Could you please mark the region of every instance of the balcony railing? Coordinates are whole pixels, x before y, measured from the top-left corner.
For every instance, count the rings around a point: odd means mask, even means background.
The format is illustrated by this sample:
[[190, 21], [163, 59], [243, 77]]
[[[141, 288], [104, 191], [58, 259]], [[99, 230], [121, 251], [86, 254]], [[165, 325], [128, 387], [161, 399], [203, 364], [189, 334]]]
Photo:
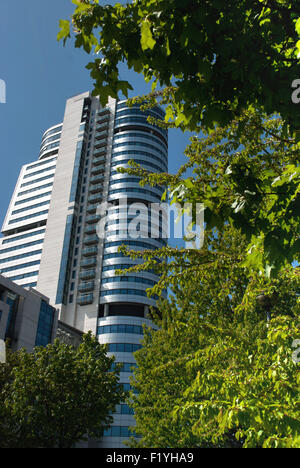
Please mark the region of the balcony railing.
[[98, 222], [101, 218], [101, 216], [99, 215], [91, 215], [87, 217], [86, 218], [86, 223], [94, 223]]
[[90, 182], [93, 184], [95, 184], [95, 183], [103, 181], [104, 177], [104, 175], [102, 174], [98, 174], [96, 175], [95, 175], [90, 178]]
[[107, 143], [107, 139], [102, 139], [104, 140], [100, 140], [99, 143], [95, 144], [95, 148], [100, 149], [100, 148], [104, 148], [105, 147], [106, 149]]
[[92, 257], [94, 258], [88, 258], [81, 261], [81, 265], [83, 268], [87, 268], [91, 266], [96, 266], [97, 262], [97, 261], [96, 257]]
[[[91, 171], [91, 175], [103, 174], [105, 170], [105, 168], [104, 164], [103, 165], [99, 165], [94, 167]], [[104, 161], [102, 162], [104, 163]]]
[[92, 163], [94, 167], [97, 166], [102, 166], [104, 171], [105, 165], [106, 160], [105, 157], [97, 157], [99, 158], [94, 158], [92, 162]]
[[78, 288], [79, 292], [89, 292], [94, 290], [95, 283], [93, 282], [95, 281], [91, 281], [89, 282], [81, 283]]
[[93, 302], [94, 297], [93, 294], [89, 294], [87, 295], [83, 295], [79, 297], [77, 301], [79, 305], [85, 305], [92, 304]]
[[88, 198], [88, 202], [90, 202], [101, 201], [102, 199], [102, 193], [99, 192], [99, 193], [92, 195]]
[[95, 278], [96, 274], [96, 270], [94, 269], [88, 269], [90, 270], [83, 271], [79, 274], [79, 278], [83, 280], [86, 280]]
[[106, 122], [108, 123], [110, 119], [110, 118], [109, 114], [108, 116], [100, 116], [96, 121], [96, 125], [100, 125], [106, 123]]
[[89, 245], [94, 244], [99, 242], [99, 237], [96, 235], [92, 235], [90, 236], [86, 236], [83, 241], [85, 245]]
[[88, 205], [86, 211], [89, 213], [95, 213], [99, 205], [97, 204], [90, 204], [92, 205]]
[[89, 192], [92, 193], [99, 192], [103, 190], [103, 184], [96, 184], [98, 185], [94, 185], [89, 188]]
[[92, 234], [96, 233], [97, 227], [96, 223], [95, 225], [94, 223], [93, 225], [86, 227], [85, 232], [87, 234]]
[[98, 113], [98, 118], [102, 118], [104, 116], [110, 115], [110, 110], [109, 108], [105, 108], [101, 110]]
[[95, 135], [95, 139], [97, 140], [101, 140], [102, 139], [107, 138], [107, 130], [103, 130], [105, 131], [96, 131]]
[[82, 254], [84, 256], [88, 256], [97, 255], [98, 251], [98, 247], [96, 246], [92, 247], [91, 247], [83, 249]]

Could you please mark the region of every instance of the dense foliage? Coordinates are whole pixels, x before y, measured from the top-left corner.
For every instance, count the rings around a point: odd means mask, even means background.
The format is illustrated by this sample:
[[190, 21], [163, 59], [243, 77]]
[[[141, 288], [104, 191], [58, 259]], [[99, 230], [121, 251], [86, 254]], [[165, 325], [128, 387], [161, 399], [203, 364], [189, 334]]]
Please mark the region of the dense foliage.
[[75, 34], [75, 46], [89, 52], [93, 50], [101, 55], [87, 66], [95, 80], [95, 94], [100, 95], [102, 105], [106, 103], [108, 96], [117, 97], [120, 90], [125, 96], [132, 85], [119, 77], [118, 63], [126, 62], [130, 68], [144, 75], [146, 80], [151, 80], [169, 88], [168, 95], [175, 108], [178, 125], [182, 122], [191, 129], [211, 128], [215, 122], [224, 126], [250, 104], [263, 109], [268, 114], [279, 112], [285, 121], [296, 129], [300, 128], [299, 108], [291, 100], [293, 81], [300, 77], [300, 67], [297, 55], [300, 50], [299, 34], [300, 30], [300, 7], [297, 2], [288, 0], [229, 0], [225, 1], [207, 0], [135, 0], [126, 4], [107, 5], [97, 0], [72, 0], [77, 5], [71, 21], [61, 20], [61, 30], [58, 37], [65, 40], [71, 36], [71, 27]]
[[[200, 137], [193, 137], [185, 152], [187, 163], [182, 166], [176, 175], [151, 173], [132, 163], [132, 169], [121, 169], [121, 171], [140, 176], [143, 184], [159, 184], [168, 186], [168, 198], [171, 202], [183, 207], [185, 203], [195, 207], [197, 203], [203, 203], [205, 208], [205, 229], [216, 229], [221, 232], [228, 223], [242, 232], [248, 242], [245, 248], [246, 255], [241, 262], [250, 271], [258, 271], [268, 277], [275, 276], [280, 270], [295, 261], [299, 261], [300, 183], [299, 149], [292, 140], [285, 139], [282, 134], [283, 121], [276, 115], [271, 118], [249, 110], [225, 127], [217, 127], [214, 131], [207, 133]], [[203, 250], [194, 253], [197, 258], [206, 258]], [[165, 248], [165, 255], [177, 254]], [[187, 170], [193, 174], [188, 177], [184, 174]]]
[[0, 448], [70, 448], [87, 437], [100, 437], [104, 429], [110, 425], [112, 421], [111, 413], [124, 397], [123, 391], [118, 384], [118, 373], [110, 371], [114, 359], [107, 356], [105, 347], [88, 333], [78, 348], [63, 344], [58, 341], [45, 347], [35, 348], [34, 353], [27, 353], [24, 349], [14, 353], [9, 352], [7, 364], [0, 364]]
[[[293, 342], [300, 334], [299, 324], [300, 314], [298, 298], [300, 278], [299, 271], [292, 268], [282, 271], [277, 280], [268, 280], [258, 275], [247, 277], [243, 268], [225, 263], [199, 267], [189, 271], [182, 269], [181, 274], [171, 280], [172, 292], [169, 302], [165, 301], [160, 304], [161, 319], [157, 316], [158, 331], [145, 333], [144, 347], [135, 354], [138, 365], [132, 383], [139, 395], [132, 395], [137, 424], [136, 430], [142, 437], [138, 444], [132, 440], [132, 446], [155, 447], [300, 447], [300, 378], [299, 365], [293, 357]], [[222, 238], [207, 240], [220, 253], [225, 250], [232, 258], [243, 250], [243, 239], [240, 233], [228, 228]], [[271, 321], [267, 322], [266, 313], [257, 302], [256, 297], [263, 292], [267, 296], [271, 297], [276, 290], [276, 302], [273, 307]]]

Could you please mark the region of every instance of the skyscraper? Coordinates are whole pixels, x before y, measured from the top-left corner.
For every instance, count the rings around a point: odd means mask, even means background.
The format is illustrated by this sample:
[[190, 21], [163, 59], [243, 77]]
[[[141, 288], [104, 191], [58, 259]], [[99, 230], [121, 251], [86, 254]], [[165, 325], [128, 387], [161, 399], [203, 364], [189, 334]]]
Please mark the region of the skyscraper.
[[[146, 289], [156, 284], [158, 277], [153, 271], [116, 276], [115, 270], [126, 268], [141, 262], [122, 255], [117, 249], [124, 243], [133, 250], [156, 249], [166, 244], [161, 212], [156, 227], [161, 236], [152, 238], [145, 231], [141, 237], [133, 238], [127, 235], [127, 228], [135, 215], [128, 213], [127, 206], [134, 204], [146, 206], [150, 212], [150, 204], [160, 202], [163, 189], [149, 186], [141, 187], [138, 178], [117, 172], [118, 167], [126, 167], [129, 160], [134, 160], [147, 170], [154, 172], [165, 172], [168, 167], [168, 150], [167, 131], [147, 122], [147, 115], [162, 119], [165, 113], [158, 107], [143, 113], [138, 105], [128, 108], [125, 102], [110, 99], [106, 107], [102, 109], [99, 99], [88, 92], [71, 98], [67, 101], [63, 122], [49, 128], [43, 135], [38, 161], [23, 166], [3, 225], [0, 252], [0, 273], [25, 287], [34, 287], [50, 299], [50, 303], [59, 308], [61, 320], [69, 325], [85, 332], [90, 330], [99, 337], [100, 343], [108, 343], [110, 352], [116, 356], [116, 361], [123, 363], [120, 380], [125, 389], [129, 389], [129, 377], [135, 361], [132, 353], [139, 349], [144, 325], [152, 326], [148, 314], [150, 306], [156, 306], [155, 298], [147, 297]], [[125, 404], [118, 407], [112, 428], [105, 433], [101, 446], [119, 447], [130, 434], [128, 427], [135, 424], [131, 409]], [[109, 237], [99, 238], [98, 228], [101, 215], [98, 208], [108, 203], [106, 221]], [[150, 219], [146, 217], [145, 225], [150, 229]], [[125, 198], [127, 204], [121, 205]]]

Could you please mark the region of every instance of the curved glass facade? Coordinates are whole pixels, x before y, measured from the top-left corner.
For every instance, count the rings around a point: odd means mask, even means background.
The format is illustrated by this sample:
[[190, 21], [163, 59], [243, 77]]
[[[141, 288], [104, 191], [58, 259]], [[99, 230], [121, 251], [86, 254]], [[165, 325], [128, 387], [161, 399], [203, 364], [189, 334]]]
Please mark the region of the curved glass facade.
[[[128, 163], [131, 159], [147, 170], [153, 172], [165, 172], [168, 168], [168, 149], [167, 132], [163, 129], [148, 123], [147, 119], [149, 115], [160, 119], [164, 115], [161, 109], [154, 109], [143, 113], [138, 106], [126, 107], [126, 102], [119, 102], [116, 107], [111, 162], [108, 196], [108, 202], [118, 204], [126, 198], [128, 207], [141, 202], [148, 210], [149, 229], [136, 239], [132, 239], [128, 233], [128, 227], [133, 218], [128, 215], [127, 224], [121, 223], [120, 213], [116, 215], [116, 208], [111, 208], [108, 212], [107, 221], [110, 237], [104, 241], [104, 254], [101, 283], [100, 304], [107, 304], [106, 314], [109, 314], [109, 303], [119, 304], [121, 310], [124, 303], [143, 305], [147, 307], [156, 305], [155, 298], [147, 298], [146, 289], [154, 285], [160, 278], [151, 272], [140, 272], [138, 278], [133, 274], [123, 277], [115, 277], [114, 272], [110, 267], [114, 264], [120, 264], [120, 260], [125, 258], [118, 251], [119, 246], [123, 244], [134, 250], [153, 249], [160, 248], [166, 244], [166, 240], [162, 238], [156, 239], [151, 239], [150, 216], [150, 203], [160, 203], [164, 188], [147, 186], [141, 187], [138, 178], [119, 173], [117, 168], [128, 167]], [[113, 239], [125, 231], [127, 235], [120, 241]], [[157, 227], [162, 234], [162, 225]]]
[[[168, 151], [167, 132], [147, 122], [148, 115], [158, 118], [165, 118], [162, 109], [153, 109], [144, 114], [137, 105], [129, 109], [124, 102], [118, 102], [116, 108], [111, 153], [111, 157], [107, 196], [109, 207], [106, 222], [107, 236], [103, 242], [103, 250], [99, 299], [99, 315], [97, 333], [100, 342], [108, 344], [108, 351], [114, 355], [118, 364], [123, 364], [120, 374], [120, 380], [126, 388], [130, 386], [130, 377], [135, 366], [134, 352], [140, 349], [144, 326], [153, 328], [149, 315], [149, 307], [156, 305], [157, 296], [148, 297], [147, 290], [158, 282], [159, 277], [152, 269], [120, 276], [115, 274], [117, 269], [125, 269], [143, 262], [139, 259], [133, 261], [118, 251], [120, 245], [125, 245], [131, 250], [157, 249], [166, 245], [166, 238], [162, 237], [163, 233], [162, 218], [151, 219], [151, 203], [160, 204], [164, 188], [147, 186], [141, 187], [137, 177], [119, 173], [117, 168], [128, 167], [128, 162], [132, 160], [147, 170], [155, 173], [166, 172], [168, 168]], [[114, 416], [114, 422], [110, 430], [106, 431], [100, 447], [123, 447], [123, 443], [128, 437], [127, 432], [119, 429], [135, 425], [133, 411], [126, 406], [124, 412], [117, 407]], [[136, 222], [137, 216], [140, 222], [138, 227], [139, 235], [132, 237], [130, 227]], [[152, 223], [154, 223], [158, 238], [151, 238]]]

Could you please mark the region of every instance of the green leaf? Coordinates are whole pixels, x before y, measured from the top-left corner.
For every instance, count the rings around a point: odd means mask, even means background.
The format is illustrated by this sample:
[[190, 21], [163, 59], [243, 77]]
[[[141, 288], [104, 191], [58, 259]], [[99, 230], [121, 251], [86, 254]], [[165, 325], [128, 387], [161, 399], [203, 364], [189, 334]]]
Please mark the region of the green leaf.
[[70, 22], [67, 20], [60, 20], [59, 22], [60, 30], [57, 36], [57, 40], [60, 41], [62, 38], [65, 45], [67, 38], [71, 37], [70, 36]]
[[299, 17], [296, 22], [295, 24], [295, 28], [298, 35], [300, 36], [300, 17]]
[[150, 20], [145, 19], [141, 24], [141, 46], [143, 51], [149, 49], [153, 49], [156, 43], [156, 42], [153, 37], [151, 30], [151, 25], [149, 21]]

